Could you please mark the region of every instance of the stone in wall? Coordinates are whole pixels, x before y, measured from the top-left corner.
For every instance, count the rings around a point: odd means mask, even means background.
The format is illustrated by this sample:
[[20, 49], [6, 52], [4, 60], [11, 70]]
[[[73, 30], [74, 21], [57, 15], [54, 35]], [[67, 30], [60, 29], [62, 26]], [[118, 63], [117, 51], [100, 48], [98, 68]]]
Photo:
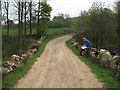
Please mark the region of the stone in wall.
[[111, 59], [112, 61], [112, 57], [110, 53], [110, 52], [104, 49], [100, 49], [99, 55], [100, 57], [100, 66], [104, 68], [107, 67], [111, 66], [110, 65]]
[[114, 56], [111, 62], [110, 63], [111, 70], [112, 68], [115, 72], [116, 71], [120, 72], [120, 56]]
[[91, 48], [90, 52], [91, 51], [96, 52], [98, 50], [95, 48]]
[[23, 63], [28, 59], [28, 55], [25, 53], [26, 54], [22, 54], [21, 57]]
[[32, 49], [32, 52], [33, 54], [37, 52], [37, 49]]
[[74, 43], [73, 44], [74, 47], [78, 48], [79, 44], [79, 43], [76, 42]]
[[21, 67], [22, 63], [17, 61], [4, 61], [2, 64], [2, 66], [0, 68], [2, 71], [3, 76], [4, 75], [10, 72], [15, 70], [20, 67]]
[[26, 53], [25, 53], [20, 56], [16, 55], [12, 55], [11, 58], [11, 60], [9, 61], [5, 61], [0, 64], [0, 73], [2, 73], [2, 75], [6, 75], [6, 74], [15, 70], [23, 65], [25, 61], [26, 60], [32, 57], [34, 53], [36, 53], [38, 51], [39, 45], [43, 44], [42, 43], [42, 39], [43, 40], [47, 37], [43, 37], [36, 43], [38, 44], [32, 44], [31, 49], [27, 50]]
[[15, 61], [19, 61], [18, 62], [20, 61], [21, 63], [21, 59], [20, 56], [16, 55], [12, 55], [11, 59]]
[[40, 45], [43, 43], [41, 42], [43, 41], [39, 40], [36, 42]]
[[92, 61], [94, 61], [96, 63], [100, 64], [100, 59], [99, 55], [95, 55], [95, 51], [91, 51], [90, 49], [89, 54], [89, 55], [92, 59]]
[[8, 69], [6, 67], [0, 66], [0, 72], [3, 76], [7, 74], [8, 73]]
[[38, 44], [33, 44], [31, 45], [31, 49], [37, 49], [38, 51], [40, 44], [36, 43]]
[[75, 40], [73, 38], [71, 41], [71, 44], [74, 44], [75, 42]]

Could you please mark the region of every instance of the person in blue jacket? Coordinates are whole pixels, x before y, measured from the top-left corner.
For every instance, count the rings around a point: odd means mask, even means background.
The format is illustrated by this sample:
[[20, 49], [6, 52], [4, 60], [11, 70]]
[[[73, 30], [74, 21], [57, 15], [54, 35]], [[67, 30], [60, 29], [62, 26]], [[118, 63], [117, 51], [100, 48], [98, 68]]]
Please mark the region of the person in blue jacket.
[[86, 49], [85, 47], [84, 54], [85, 55], [87, 55], [88, 51], [91, 49], [92, 45], [92, 44], [88, 39], [84, 38], [83, 37], [83, 41], [86, 43], [82, 46], [88, 47]]

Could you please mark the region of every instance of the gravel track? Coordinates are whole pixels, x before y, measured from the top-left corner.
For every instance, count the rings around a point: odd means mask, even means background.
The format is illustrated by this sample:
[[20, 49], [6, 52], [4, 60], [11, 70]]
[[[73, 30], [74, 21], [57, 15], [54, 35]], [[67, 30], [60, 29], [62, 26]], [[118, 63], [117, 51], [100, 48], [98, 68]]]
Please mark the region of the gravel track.
[[32, 67], [24, 77], [20, 79], [16, 85], [15, 84], [14, 88], [103, 88], [102, 83], [100, 83], [96, 77], [91, 71], [88, 67], [88, 66], [83, 63], [65, 44], [65, 42], [71, 38], [73, 36], [62, 36], [64, 37], [57, 38], [50, 41], [47, 45], [44, 51], [41, 56], [40, 56]]

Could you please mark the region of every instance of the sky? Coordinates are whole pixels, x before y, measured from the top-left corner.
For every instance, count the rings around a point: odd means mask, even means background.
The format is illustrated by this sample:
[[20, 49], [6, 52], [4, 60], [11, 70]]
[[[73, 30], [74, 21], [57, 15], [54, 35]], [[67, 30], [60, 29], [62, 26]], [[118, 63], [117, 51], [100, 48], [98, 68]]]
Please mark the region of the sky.
[[97, 1], [98, 2], [103, 2], [104, 4], [104, 1], [107, 8], [109, 6], [111, 9], [113, 7], [115, 0], [48, 0], [48, 5], [49, 3], [52, 8], [53, 9], [51, 14], [51, 18], [52, 18], [58, 14], [59, 13], [68, 14], [72, 17], [74, 17], [79, 16], [81, 11], [88, 10], [92, 5], [92, 3]]
[[[51, 21], [55, 15], [56, 17], [58, 13], [68, 14], [72, 17], [76, 17], [79, 16], [81, 11], [87, 10], [91, 7], [93, 2], [103, 2], [104, 3], [105, 2], [106, 7], [110, 7], [112, 9], [114, 5], [114, 2], [119, 0], [47, 0], [47, 3], [50, 4], [51, 8], [52, 7], [51, 17]], [[17, 13], [13, 11], [15, 10], [11, 10], [14, 8], [11, 7], [11, 8], [9, 17], [11, 20], [16, 19], [18, 18], [13, 14]], [[39, 0], [33, 0], [32, 1], [36, 2]]]

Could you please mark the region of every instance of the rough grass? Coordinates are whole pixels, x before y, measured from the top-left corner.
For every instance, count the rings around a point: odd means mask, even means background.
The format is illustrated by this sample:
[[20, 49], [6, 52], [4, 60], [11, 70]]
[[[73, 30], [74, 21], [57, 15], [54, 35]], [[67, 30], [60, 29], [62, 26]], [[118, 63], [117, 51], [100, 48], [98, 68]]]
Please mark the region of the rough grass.
[[[10, 60], [11, 56], [14, 54], [20, 55], [19, 54], [20, 50], [19, 52], [20, 48], [20, 42], [18, 37], [11, 37], [3, 36], [2, 41], [2, 59], [5, 60]], [[31, 44], [36, 42], [36, 39], [32, 37], [28, 37], [24, 39], [23, 38], [22, 48], [23, 52], [25, 52]]]
[[91, 58], [87, 56], [88, 57], [83, 56], [79, 56], [80, 51], [76, 48], [72, 47], [71, 42], [69, 39], [66, 43], [67, 46], [77, 55], [80, 59], [81, 60], [87, 65], [88, 65], [92, 72], [96, 75], [100, 82], [102, 82], [105, 88], [120, 88], [118, 81], [111, 77], [113, 76], [110, 76], [114, 74], [113, 73], [106, 70], [102, 68], [101, 69], [99, 65], [92, 62]]
[[45, 47], [49, 41], [55, 38], [66, 35], [67, 34], [63, 34], [55, 36], [45, 39], [42, 44], [39, 48], [38, 52], [35, 54], [33, 56], [30, 60], [26, 60], [28, 61], [20, 68], [14, 72], [9, 73], [7, 76], [2, 79], [3, 83], [2, 81], [2, 85], [3, 87], [1, 88], [10, 88], [14, 86], [18, 81], [18, 80], [24, 76], [28, 71], [34, 63], [36, 61], [37, 57], [41, 57], [40, 56], [44, 50], [45, 48]]

